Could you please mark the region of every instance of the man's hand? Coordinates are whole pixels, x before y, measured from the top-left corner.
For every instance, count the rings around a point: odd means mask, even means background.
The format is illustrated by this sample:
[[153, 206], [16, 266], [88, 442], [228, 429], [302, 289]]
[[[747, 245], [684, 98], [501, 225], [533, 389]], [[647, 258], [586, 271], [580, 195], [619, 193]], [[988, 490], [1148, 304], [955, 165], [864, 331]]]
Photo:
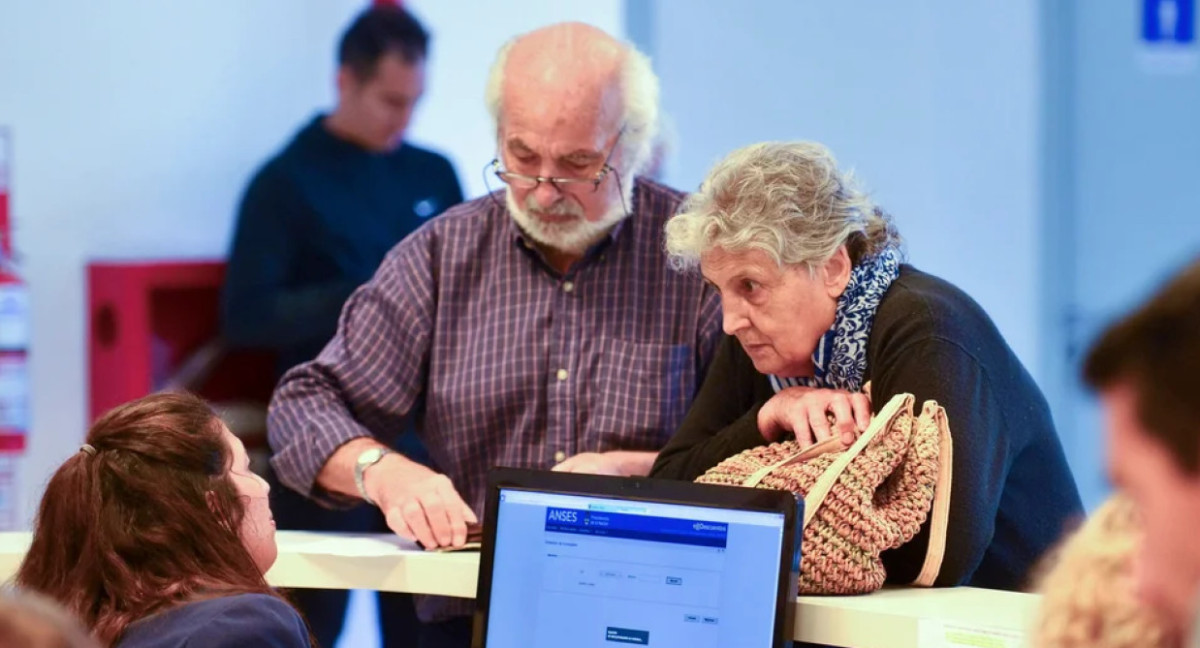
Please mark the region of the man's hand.
[[790, 431], [803, 448], [839, 435], [844, 446], [850, 446], [861, 432], [865, 431], [871, 420], [871, 401], [868, 393], [853, 393], [844, 391], [803, 387], [790, 387], [777, 393], [760, 409], [758, 417], [758, 428], [766, 441], [777, 442]]
[[645, 451], [623, 451], [619, 450], [599, 453], [587, 452], [578, 454], [567, 459], [553, 467], [553, 471], [621, 476], [644, 476], [648, 474], [658, 453]]
[[428, 549], [446, 546], [462, 546], [467, 540], [467, 523], [477, 523], [477, 517], [455, 489], [448, 477], [396, 454], [389, 454], [364, 472], [364, 486], [368, 495], [384, 514], [389, 528], [402, 537], [419, 542]]

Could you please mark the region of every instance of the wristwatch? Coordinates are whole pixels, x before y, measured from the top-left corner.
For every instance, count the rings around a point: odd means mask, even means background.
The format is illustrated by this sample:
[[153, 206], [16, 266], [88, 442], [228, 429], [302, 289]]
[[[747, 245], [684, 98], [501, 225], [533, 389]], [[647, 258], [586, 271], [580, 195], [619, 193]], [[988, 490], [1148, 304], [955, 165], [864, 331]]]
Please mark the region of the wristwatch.
[[363, 451], [358, 457], [355, 465], [354, 474], [354, 478], [356, 486], [362, 498], [368, 503], [373, 505], [375, 504], [368, 495], [365, 488], [364, 478], [365, 470], [377, 463], [385, 456], [394, 452], [387, 448], [375, 447]]

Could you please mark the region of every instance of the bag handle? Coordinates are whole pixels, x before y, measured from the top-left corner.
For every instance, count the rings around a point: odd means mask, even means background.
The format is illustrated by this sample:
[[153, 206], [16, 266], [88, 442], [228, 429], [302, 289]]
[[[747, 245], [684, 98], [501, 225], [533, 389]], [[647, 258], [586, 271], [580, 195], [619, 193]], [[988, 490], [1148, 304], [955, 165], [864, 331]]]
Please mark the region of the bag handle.
[[[839, 438], [834, 437], [808, 447], [774, 464], [762, 467], [747, 477], [742, 483], [742, 487], [756, 487], [767, 476], [779, 468], [793, 463], [805, 461], [827, 453], [839, 452], [845, 449]], [[870, 397], [871, 381], [867, 381], [863, 387], [863, 393]], [[831, 416], [830, 423], [834, 422]]]
[[806, 461], [826, 453], [842, 451], [844, 447], [839, 438], [831, 438], [808, 447], [777, 462], [763, 467], [752, 473], [741, 483], [742, 487], [757, 487], [762, 480], [777, 469], [795, 463]]
[[953, 459], [952, 439], [946, 411], [934, 401], [927, 401], [924, 406], [921, 419], [931, 414], [938, 428], [939, 440], [939, 464], [931, 516], [930, 538], [924, 564], [913, 584], [919, 586], [932, 587], [938, 575], [944, 558], [948, 527], [949, 507], [951, 495]]
[[[805, 497], [804, 525], [807, 525], [840, 475], [854, 458], [860, 454], [880, 432], [890, 426], [903, 406], [911, 411], [913, 397], [908, 394], [897, 394], [872, 420], [866, 431], [825, 470]], [[750, 475], [741, 484], [745, 487], [757, 487], [763, 479], [779, 468], [794, 463], [808, 460], [826, 453], [841, 451], [843, 447], [840, 438], [835, 437], [809, 447], [773, 464], [761, 468]]]
[[[952, 440], [946, 413], [935, 401], [926, 401], [921, 417], [932, 416], [938, 428], [939, 438], [939, 459], [931, 516], [931, 533], [924, 563], [913, 585], [929, 587], [934, 584], [944, 558], [947, 535], [953, 461]], [[825, 470], [805, 496], [804, 526], [808, 525], [838, 479], [848, 466], [873, 440], [879, 433], [893, 423], [901, 407], [911, 408], [914, 397], [910, 394], [898, 394], [873, 418], [870, 427], [838, 459]], [[809, 447], [769, 466], [764, 467], [749, 476], [741, 485], [754, 488], [767, 476], [781, 467], [842, 449], [840, 439], [833, 438]]]
[[835, 460], [820, 476], [805, 496], [804, 526], [808, 524], [842, 474], [853, 460], [884, 430], [892, 425], [902, 408], [911, 412], [914, 397], [910, 394], [896, 394], [872, 420], [867, 430], [856, 440], [854, 444]]

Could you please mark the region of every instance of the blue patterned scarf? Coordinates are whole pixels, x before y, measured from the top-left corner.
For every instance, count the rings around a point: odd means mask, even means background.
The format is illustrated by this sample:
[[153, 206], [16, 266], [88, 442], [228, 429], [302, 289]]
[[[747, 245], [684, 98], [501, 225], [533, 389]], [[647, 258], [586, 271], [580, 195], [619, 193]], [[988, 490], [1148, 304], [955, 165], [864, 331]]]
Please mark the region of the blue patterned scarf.
[[822, 336], [812, 357], [815, 372], [813, 377], [789, 377], [769, 376], [772, 387], [776, 392], [791, 386], [805, 386], [858, 392], [862, 390], [866, 364], [867, 346], [876, 310], [882, 298], [898, 275], [903, 256], [897, 248], [887, 248], [875, 256], [864, 258], [853, 270], [845, 290], [839, 299], [833, 327]]

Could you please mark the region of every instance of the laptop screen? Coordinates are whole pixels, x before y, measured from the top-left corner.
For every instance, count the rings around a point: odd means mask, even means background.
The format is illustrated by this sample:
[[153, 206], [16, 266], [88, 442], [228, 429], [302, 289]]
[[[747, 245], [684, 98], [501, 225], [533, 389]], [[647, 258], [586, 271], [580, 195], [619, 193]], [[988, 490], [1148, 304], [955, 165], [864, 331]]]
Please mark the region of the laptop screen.
[[652, 646], [656, 648], [737, 646], [772, 647], [786, 518], [779, 512], [718, 508], [501, 488], [497, 513], [486, 645], [490, 648]]

